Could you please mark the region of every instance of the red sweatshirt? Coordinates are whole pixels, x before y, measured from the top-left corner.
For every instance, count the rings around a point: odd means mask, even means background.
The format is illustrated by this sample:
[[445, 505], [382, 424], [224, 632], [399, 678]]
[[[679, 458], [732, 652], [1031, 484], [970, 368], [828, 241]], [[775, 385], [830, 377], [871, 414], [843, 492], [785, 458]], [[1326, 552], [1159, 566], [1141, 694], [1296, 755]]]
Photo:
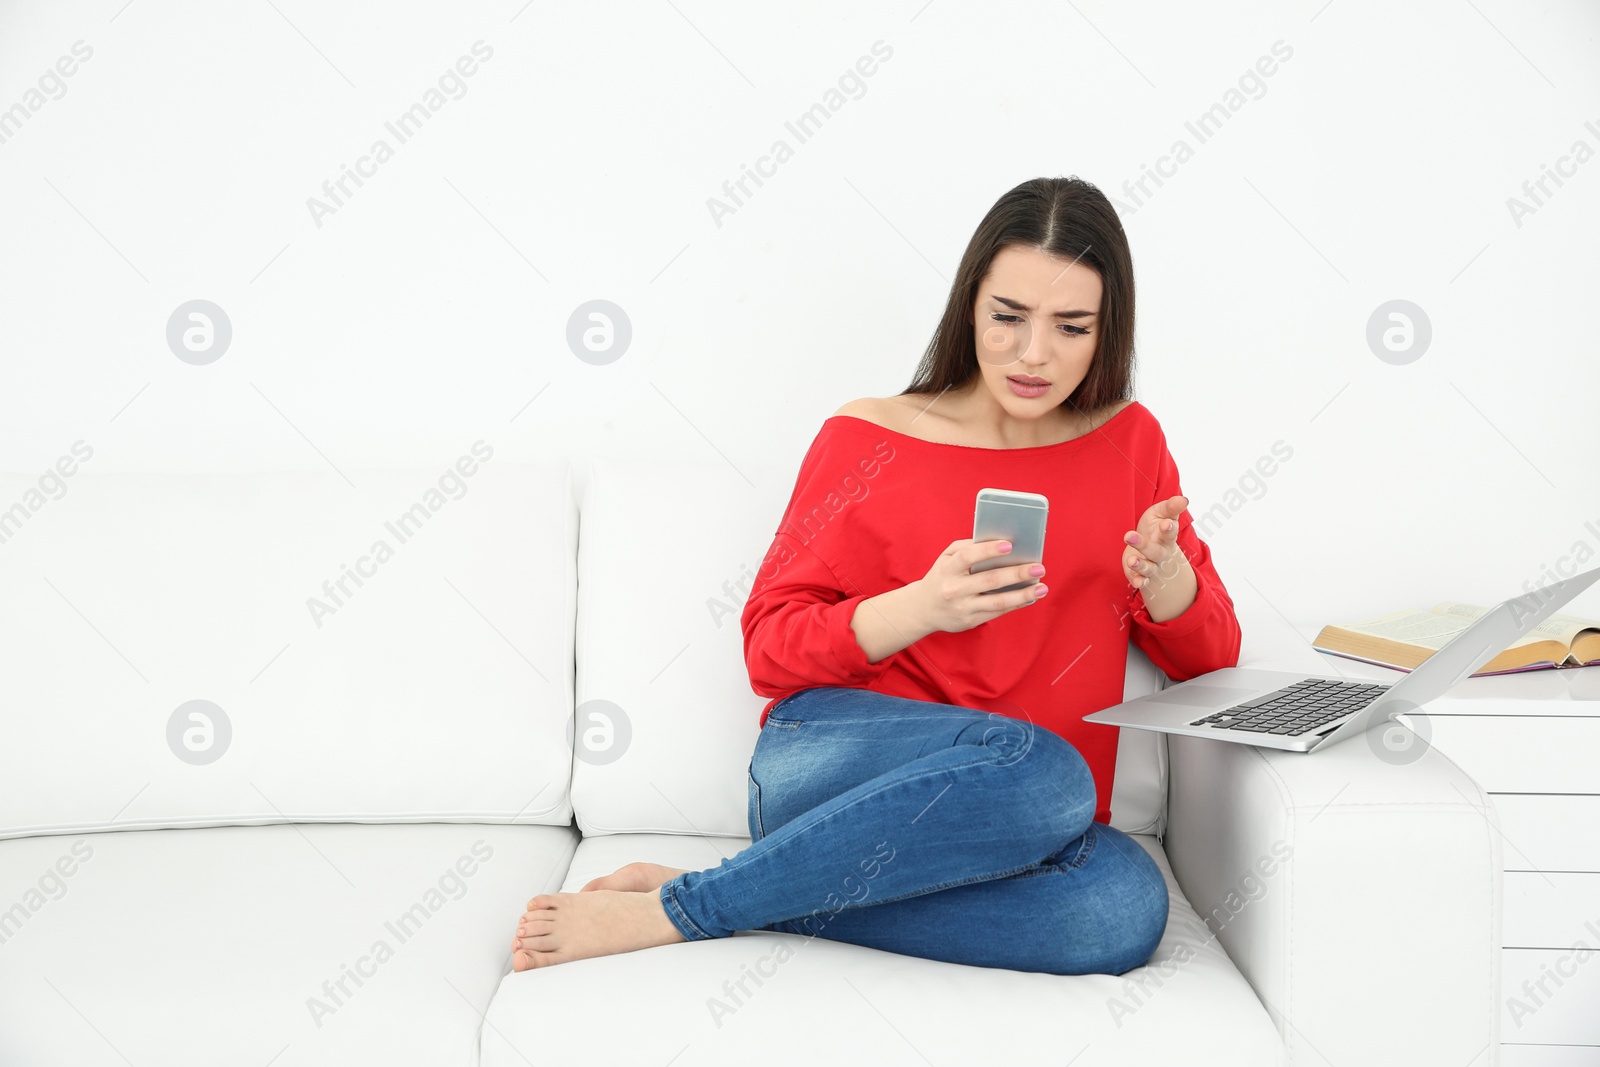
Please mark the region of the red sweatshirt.
[[[1045, 446], [993, 449], [925, 441], [850, 415], [828, 417], [805, 455], [795, 488], [740, 617], [752, 691], [769, 699], [760, 716], [762, 726], [776, 701], [805, 687], [844, 686], [1006, 714], [1050, 729], [1076, 745], [1097, 782], [1097, 822], [1108, 822], [1119, 728], [1082, 722], [1082, 716], [1122, 701], [1129, 640], [1174, 682], [1237, 664], [1241, 635], [1232, 602], [1186, 509], [1179, 518], [1178, 542], [1197, 576], [1197, 600], [1177, 618], [1155, 623], [1122, 573], [1123, 536], [1154, 502], [1182, 493], [1178, 472], [1156, 418], [1136, 400], [1086, 436]], [[859, 601], [920, 580], [951, 541], [971, 537], [976, 493], [986, 487], [1041, 493], [1050, 501], [1043, 558], [1049, 595], [963, 632], [936, 631], [876, 663], [869, 663], [850, 626]]]

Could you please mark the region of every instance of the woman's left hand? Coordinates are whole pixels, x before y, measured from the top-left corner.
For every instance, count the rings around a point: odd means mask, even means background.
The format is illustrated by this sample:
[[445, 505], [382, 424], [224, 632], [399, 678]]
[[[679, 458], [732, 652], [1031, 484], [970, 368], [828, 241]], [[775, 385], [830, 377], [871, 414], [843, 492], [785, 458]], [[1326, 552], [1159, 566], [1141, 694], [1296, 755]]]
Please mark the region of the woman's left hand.
[[1179, 517], [1188, 504], [1188, 497], [1177, 495], [1155, 503], [1142, 516], [1136, 529], [1126, 532], [1122, 561], [1125, 577], [1135, 589], [1141, 589], [1153, 578], [1160, 583], [1178, 576], [1188, 563], [1177, 543]]

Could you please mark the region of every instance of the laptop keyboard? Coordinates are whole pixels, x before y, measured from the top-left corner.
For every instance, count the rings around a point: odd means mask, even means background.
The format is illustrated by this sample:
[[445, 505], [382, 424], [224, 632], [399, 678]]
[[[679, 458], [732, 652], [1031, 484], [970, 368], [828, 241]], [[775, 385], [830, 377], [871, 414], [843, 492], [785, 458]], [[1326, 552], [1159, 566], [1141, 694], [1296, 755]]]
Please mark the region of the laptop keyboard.
[[1318, 679], [1306, 679], [1194, 721], [1190, 725], [1281, 735], [1296, 735], [1312, 731], [1364, 707], [1390, 687], [1385, 685]]

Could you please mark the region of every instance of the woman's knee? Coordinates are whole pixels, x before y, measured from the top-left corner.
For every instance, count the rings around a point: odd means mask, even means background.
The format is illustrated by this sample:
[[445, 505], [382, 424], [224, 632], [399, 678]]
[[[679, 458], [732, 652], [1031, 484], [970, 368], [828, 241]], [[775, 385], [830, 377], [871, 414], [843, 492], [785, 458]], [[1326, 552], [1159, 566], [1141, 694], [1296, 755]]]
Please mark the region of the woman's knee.
[[1086, 761], [1072, 744], [1051, 730], [1028, 721], [994, 713], [975, 726], [981, 742], [992, 754], [992, 760], [996, 765], [1015, 769], [1019, 788], [1044, 801], [1044, 808], [1057, 811], [1056, 826], [1081, 824], [1080, 829], [1086, 829], [1097, 807], [1096, 785]]

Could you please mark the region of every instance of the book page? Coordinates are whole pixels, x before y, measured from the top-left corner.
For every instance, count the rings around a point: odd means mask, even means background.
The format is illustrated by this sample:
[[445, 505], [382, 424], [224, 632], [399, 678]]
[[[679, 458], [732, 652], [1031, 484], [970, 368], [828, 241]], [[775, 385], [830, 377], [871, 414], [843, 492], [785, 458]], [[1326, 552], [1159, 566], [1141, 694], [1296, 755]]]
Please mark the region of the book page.
[[1427, 612], [1408, 612], [1402, 611], [1355, 623], [1341, 624], [1341, 628], [1373, 636], [1415, 645], [1435, 650], [1440, 648], [1469, 625], [1471, 620]]
[[[1508, 647], [1516, 647], [1554, 638], [1569, 649], [1579, 633], [1586, 629], [1600, 628], [1600, 622], [1558, 613], [1550, 616]], [[1487, 609], [1464, 603], [1446, 602], [1434, 606], [1431, 611], [1442, 616], [1472, 620], [1484, 615]]]
[[1558, 613], [1553, 614], [1529, 632], [1534, 635], [1542, 635], [1546, 638], [1555, 638], [1570, 648], [1573, 642], [1584, 629], [1600, 628], [1600, 622]]
[[1470, 621], [1475, 620], [1486, 613], [1487, 609], [1475, 605], [1458, 602], [1446, 602], [1435, 605], [1430, 610], [1434, 613], [1464, 619]]
[[[1487, 613], [1488, 609], [1475, 605], [1458, 602], [1444, 602], [1433, 606], [1430, 611], [1439, 617], [1459, 620], [1460, 630]], [[1502, 651], [1548, 640], [1550, 635], [1541, 635], [1541, 627], [1536, 627], [1527, 634], [1508, 645]], [[1427, 646], [1436, 649], [1442, 646], [1436, 644]]]

